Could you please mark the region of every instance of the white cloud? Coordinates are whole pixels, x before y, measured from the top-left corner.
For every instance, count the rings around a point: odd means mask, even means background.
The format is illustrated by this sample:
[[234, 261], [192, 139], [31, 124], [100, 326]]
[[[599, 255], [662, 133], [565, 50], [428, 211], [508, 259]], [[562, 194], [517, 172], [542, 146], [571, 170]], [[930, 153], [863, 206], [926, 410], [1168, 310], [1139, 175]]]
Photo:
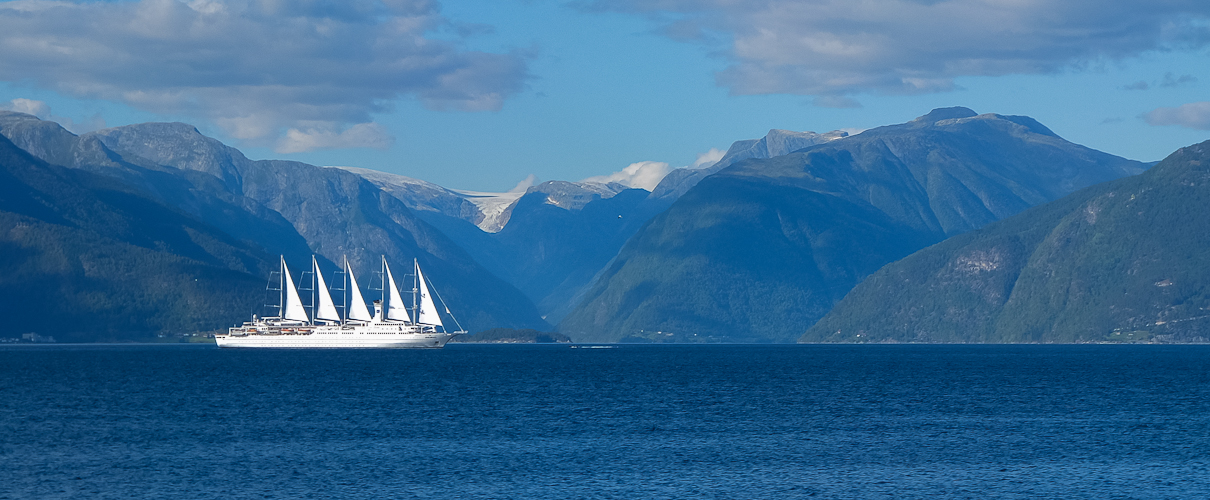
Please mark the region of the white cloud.
[[66, 129], [76, 134], [81, 134], [101, 129], [106, 127], [106, 122], [98, 113], [86, 120], [78, 122], [69, 118], [53, 114], [49, 105], [42, 101], [20, 98], [16, 98], [5, 104], [0, 104], [0, 109], [18, 112], [32, 115], [44, 120], [57, 122]]
[[342, 131], [331, 128], [328, 124], [324, 123], [302, 130], [292, 128], [287, 131], [285, 136], [279, 142], [274, 151], [285, 154], [322, 149], [361, 148], [387, 149], [393, 144], [394, 139], [385, 128], [375, 123], [363, 123], [354, 125]]
[[43, 101], [32, 100], [23, 98], [18, 98], [10, 101], [11, 102], [3, 107], [8, 110], [32, 115], [44, 119], [50, 114], [50, 107]]
[[[607, 175], [589, 177], [580, 182], [613, 183], [618, 183], [631, 188], [640, 188], [651, 192], [667, 174], [673, 170], [667, 162], [641, 161], [629, 165], [621, 170]], [[716, 148], [711, 149], [698, 155], [693, 165], [678, 168], [689, 168], [696, 169], [710, 167], [722, 159], [726, 152]]]
[[[320, 0], [289, 2], [277, 0], [144, 0], [128, 2], [22, 0], [0, 3], [0, 81], [28, 83], [76, 97], [114, 100], [157, 113], [193, 116], [213, 122], [234, 137], [269, 145], [293, 128], [295, 138], [285, 137], [284, 145], [335, 144], [330, 131], [356, 128], [373, 120], [370, 115], [390, 109], [392, 99], [412, 97], [435, 109], [478, 111], [499, 109], [505, 99], [521, 91], [528, 76], [525, 56], [464, 50], [458, 42], [459, 30], [439, 14], [439, 6], [432, 0]], [[327, 130], [317, 135], [309, 129]]]
[[1203, 0], [1066, 0], [1061, 2], [1028, 0], [588, 0], [589, 8], [646, 15], [662, 24], [665, 34], [673, 38], [700, 44], [726, 56], [732, 64], [717, 75], [718, 82], [737, 94], [783, 93], [822, 96], [821, 105], [853, 103], [828, 100], [835, 96], [864, 92], [899, 93], [941, 92], [955, 89], [954, 77], [1050, 73], [1101, 61], [1127, 58], [1153, 51], [1198, 49], [1210, 45], [1210, 3]]
[[1148, 124], [1158, 126], [1176, 125], [1197, 130], [1210, 130], [1210, 102], [1194, 102], [1175, 107], [1163, 107], [1156, 109], [1141, 116]]
[[667, 162], [642, 161], [631, 164], [620, 171], [603, 176], [595, 176], [584, 179], [580, 182], [591, 182], [606, 183], [615, 182], [631, 188], [639, 188], [651, 191], [671, 170]]
[[711, 148], [709, 151], [699, 154], [693, 165], [692, 165], [687, 168], [706, 168], [713, 165], [723, 158], [726, 152], [716, 148]]
[[526, 178], [518, 182], [513, 188], [508, 191], [510, 193], [524, 193], [532, 186], [539, 184], [539, 178], [534, 174], [529, 174]]

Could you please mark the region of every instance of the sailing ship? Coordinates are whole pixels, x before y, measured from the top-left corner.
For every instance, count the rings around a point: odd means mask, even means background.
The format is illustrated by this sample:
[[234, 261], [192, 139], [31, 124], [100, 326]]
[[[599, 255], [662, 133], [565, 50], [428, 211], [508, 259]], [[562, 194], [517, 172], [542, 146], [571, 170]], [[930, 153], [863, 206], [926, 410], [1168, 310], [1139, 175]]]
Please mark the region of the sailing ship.
[[311, 287], [301, 289], [311, 292], [311, 306], [304, 305], [283, 256], [279, 280], [275, 289], [271, 275], [269, 289], [279, 292], [279, 304], [267, 306], [277, 309], [278, 315], [269, 317], [252, 316], [252, 320], [231, 328], [227, 334], [216, 334], [218, 347], [301, 348], [442, 348], [451, 338], [465, 333], [442, 300], [446, 313], [458, 328], [454, 331], [448, 331], [441, 318], [428, 280], [414, 259], [411, 308], [403, 299], [396, 280], [386, 260], [382, 258], [381, 285], [382, 299], [373, 301], [374, 315], [370, 314], [348, 259], [344, 260], [340, 287], [331, 290], [342, 292], [342, 306], [336, 305], [314, 256], [312, 256]]

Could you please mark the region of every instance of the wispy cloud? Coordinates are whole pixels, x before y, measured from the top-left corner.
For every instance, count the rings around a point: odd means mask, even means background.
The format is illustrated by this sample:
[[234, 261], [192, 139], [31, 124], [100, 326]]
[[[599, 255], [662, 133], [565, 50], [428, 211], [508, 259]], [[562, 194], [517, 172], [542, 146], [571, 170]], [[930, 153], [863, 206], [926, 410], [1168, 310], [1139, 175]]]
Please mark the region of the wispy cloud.
[[[641, 161], [629, 165], [621, 170], [607, 175], [589, 177], [580, 182], [618, 183], [631, 188], [639, 188], [652, 191], [668, 173], [674, 170], [669, 163], [653, 161]], [[724, 157], [726, 152], [717, 148], [712, 148], [705, 152], [699, 154], [692, 165], [678, 168], [706, 168], [715, 164]]]
[[41, 119], [56, 122], [73, 133], [81, 134], [101, 129], [106, 127], [106, 122], [99, 113], [85, 120], [79, 121], [63, 116], [53, 114], [49, 105], [43, 101], [22, 98], [18, 98], [5, 103], [0, 103], [0, 109], [23, 113], [35, 116]]
[[[269, 145], [281, 139], [287, 147], [342, 147], [331, 131], [364, 133], [373, 113], [389, 110], [393, 100], [403, 97], [417, 98], [432, 109], [479, 111], [499, 109], [506, 98], [521, 91], [528, 76], [526, 56], [464, 50], [459, 43], [462, 32], [439, 14], [439, 6], [431, 0], [321, 0], [290, 2], [271, 0], [145, 0], [130, 2], [22, 0], [0, 3], [0, 80], [32, 84], [72, 96], [118, 101], [152, 112], [194, 116], [211, 121], [236, 138]], [[361, 142], [376, 148], [380, 141]]]
[[1147, 90], [1153, 87], [1169, 88], [1181, 86], [1194, 83], [1198, 81], [1196, 77], [1187, 74], [1178, 76], [1168, 71], [1160, 80], [1150, 83], [1141, 80], [1121, 87], [1126, 90]]
[[603, 176], [596, 176], [583, 179], [582, 182], [591, 182], [608, 183], [615, 182], [631, 188], [640, 188], [650, 191], [672, 170], [667, 162], [643, 161], [631, 164], [619, 171]]
[[1150, 125], [1161, 126], [1175, 125], [1198, 130], [1210, 130], [1210, 102], [1194, 102], [1175, 107], [1161, 107], [1142, 115], [1141, 118]]
[[1123, 59], [1156, 50], [1187, 50], [1210, 46], [1210, 3], [1202, 0], [1078, 0], [1058, 2], [1035, 1], [901, 0], [586, 0], [589, 9], [635, 13], [655, 19], [669, 37], [706, 46], [730, 60], [730, 66], [717, 75], [718, 82], [738, 95], [779, 93], [831, 96], [868, 92], [891, 93], [921, 93], [953, 90], [955, 77], [1050, 73], [1103, 60]]
[[1176, 87], [1197, 82], [1197, 78], [1192, 75], [1183, 75], [1177, 76], [1170, 72], [1164, 75], [1163, 79], [1159, 85], [1162, 87]]
[[300, 130], [293, 128], [287, 131], [285, 136], [279, 141], [275, 150], [280, 153], [292, 153], [322, 149], [362, 148], [387, 149], [394, 143], [394, 139], [384, 127], [374, 123], [367, 123], [357, 124], [344, 130], [336, 130], [326, 123], [321, 123], [316, 126]]
[[692, 165], [687, 168], [705, 168], [714, 165], [725, 156], [726, 151], [716, 148], [712, 148], [704, 153], [698, 155], [693, 165]]

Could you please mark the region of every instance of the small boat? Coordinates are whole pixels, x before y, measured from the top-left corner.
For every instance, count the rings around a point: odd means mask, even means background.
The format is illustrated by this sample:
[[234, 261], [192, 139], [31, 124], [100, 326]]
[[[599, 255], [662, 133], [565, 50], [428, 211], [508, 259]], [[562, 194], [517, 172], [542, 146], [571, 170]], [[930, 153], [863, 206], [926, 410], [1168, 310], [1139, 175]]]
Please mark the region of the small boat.
[[[281, 292], [278, 305], [269, 306], [277, 309], [278, 315], [269, 317], [253, 316], [251, 320], [215, 336], [218, 346], [224, 348], [442, 348], [453, 337], [467, 333], [460, 326], [454, 331], [447, 330], [434, 300], [434, 291], [415, 259], [414, 266], [411, 308], [403, 300], [396, 280], [386, 260], [382, 257], [382, 299], [373, 301], [374, 315], [370, 314], [348, 259], [344, 259], [341, 288], [333, 289], [342, 292], [342, 306], [336, 305], [314, 256], [312, 257], [311, 286], [312, 297], [310, 311], [303, 303], [283, 256], [279, 281], [276, 289], [271, 275], [268, 289]], [[458, 325], [448, 307], [441, 301], [447, 317]]]

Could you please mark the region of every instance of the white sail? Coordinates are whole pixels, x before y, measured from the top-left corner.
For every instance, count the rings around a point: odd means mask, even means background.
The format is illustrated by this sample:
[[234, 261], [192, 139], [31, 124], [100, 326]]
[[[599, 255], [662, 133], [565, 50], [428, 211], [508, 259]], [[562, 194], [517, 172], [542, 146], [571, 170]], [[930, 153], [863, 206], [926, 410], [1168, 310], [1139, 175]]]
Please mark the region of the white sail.
[[384, 264], [386, 273], [388, 280], [389, 295], [387, 305], [386, 318], [390, 320], [395, 320], [410, 321], [405, 304], [402, 300], [395, 281], [389, 267], [384, 259]]
[[433, 299], [430, 294], [426, 281], [417, 262], [415, 265], [415, 269], [420, 295], [420, 301], [417, 323], [427, 325], [443, 326]]
[[318, 298], [318, 306], [314, 314], [314, 320], [340, 321], [340, 316], [336, 309], [325, 281], [319, 268], [315, 258], [313, 255], [313, 269], [317, 278]]
[[350, 280], [348, 285], [352, 294], [351, 301], [347, 315], [347, 319], [359, 321], [371, 321], [372, 317], [369, 312], [352, 270], [351, 266], [346, 259], [346, 271]]
[[282, 260], [282, 271], [284, 279], [285, 301], [282, 312], [282, 318], [286, 320], [308, 321], [309, 319], [283, 257]]

